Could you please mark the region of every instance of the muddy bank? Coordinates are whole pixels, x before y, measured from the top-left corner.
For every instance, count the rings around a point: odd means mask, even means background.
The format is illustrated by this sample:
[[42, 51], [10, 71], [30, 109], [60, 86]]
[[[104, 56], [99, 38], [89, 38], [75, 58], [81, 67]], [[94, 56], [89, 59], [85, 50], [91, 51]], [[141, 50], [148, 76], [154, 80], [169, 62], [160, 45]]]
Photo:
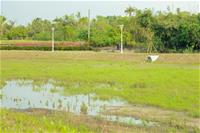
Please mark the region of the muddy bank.
[[155, 107], [150, 106], [138, 105], [128, 105], [126, 106], [114, 106], [106, 107], [104, 112], [102, 113], [105, 114], [110, 114], [122, 116], [130, 116], [147, 120], [156, 122], [160, 124], [160, 126], [164, 126], [162, 125], [168, 126], [184, 128], [186, 127], [188, 128], [192, 128], [200, 130], [200, 118], [195, 118], [188, 116], [186, 112], [175, 111], [171, 110], [163, 109]]

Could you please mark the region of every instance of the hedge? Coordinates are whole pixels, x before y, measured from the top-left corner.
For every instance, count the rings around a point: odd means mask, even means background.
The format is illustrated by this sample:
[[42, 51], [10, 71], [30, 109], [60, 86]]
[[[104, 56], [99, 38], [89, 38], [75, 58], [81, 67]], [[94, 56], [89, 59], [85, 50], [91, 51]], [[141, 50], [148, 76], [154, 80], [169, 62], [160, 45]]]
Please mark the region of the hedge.
[[[6, 45], [0, 45], [0, 50], [36, 50], [47, 51], [51, 51], [52, 49], [52, 47], [44, 46], [22, 46]], [[78, 50], [76, 51], [83, 50], [93, 50], [93, 48], [89, 46], [85, 46], [81, 45], [83, 46], [69, 46], [61, 47], [55, 46], [55, 50], [67, 50], [74, 51]]]

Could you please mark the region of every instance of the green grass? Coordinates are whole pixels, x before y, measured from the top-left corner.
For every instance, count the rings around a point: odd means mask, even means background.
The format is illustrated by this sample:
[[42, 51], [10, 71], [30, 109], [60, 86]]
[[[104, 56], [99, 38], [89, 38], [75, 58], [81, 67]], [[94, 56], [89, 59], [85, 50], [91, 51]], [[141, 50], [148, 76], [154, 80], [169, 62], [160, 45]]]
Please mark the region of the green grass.
[[140, 126], [133, 126], [116, 123], [105, 121], [100, 118], [97, 117], [93, 118], [82, 115], [77, 116], [72, 114], [68, 112], [53, 111], [42, 109], [34, 109], [20, 110], [4, 109], [0, 108], [0, 132], [5, 133], [34, 133], [36, 132], [41, 133], [45, 132], [46, 133], [53, 133], [51, 132], [58, 133], [101, 133], [105, 132], [112, 133], [120, 132], [133, 133], [150, 133], [148, 132], [157, 133], [168, 133], [177, 132], [186, 133], [191, 132], [198, 133], [199, 129], [198, 128], [194, 128], [182, 127], [185, 123], [181, 121], [179, 122], [175, 120], [170, 120], [171, 126], [164, 124], [161, 126], [156, 127]]
[[68, 113], [62, 114], [64, 113], [56, 112], [52, 113], [52, 112], [43, 111], [43, 110], [35, 112], [30, 115], [30, 112], [20, 112], [3, 109], [1, 109], [0, 112], [0, 119], [1, 117], [0, 126], [1, 124], [0, 132], [4, 133], [17, 132], [25, 132], [29, 133], [42, 132], [55, 132], [66, 133], [68, 132], [73, 133], [77, 133], [81, 131], [81, 132], [86, 133], [92, 133], [92, 131], [83, 124], [76, 124], [76, 125], [72, 122], [70, 114]]
[[[57, 52], [53, 53], [49, 52], [13, 51], [1, 51], [1, 76], [2, 82], [9, 79], [28, 79], [41, 80], [54, 79], [58, 81], [58, 84], [65, 86], [65, 94], [84, 93], [96, 93], [101, 98], [108, 99], [114, 97], [119, 97], [127, 101], [132, 104], [140, 104], [156, 106], [162, 108], [187, 112], [190, 116], [199, 117], [200, 102], [199, 101], [200, 90], [199, 85], [200, 79], [199, 54], [161, 54], [159, 60], [154, 63], [144, 63], [145, 54], [126, 53], [123, 55], [116, 53], [106, 53], [84, 52]], [[73, 85], [79, 83], [80, 87], [73, 87]]]

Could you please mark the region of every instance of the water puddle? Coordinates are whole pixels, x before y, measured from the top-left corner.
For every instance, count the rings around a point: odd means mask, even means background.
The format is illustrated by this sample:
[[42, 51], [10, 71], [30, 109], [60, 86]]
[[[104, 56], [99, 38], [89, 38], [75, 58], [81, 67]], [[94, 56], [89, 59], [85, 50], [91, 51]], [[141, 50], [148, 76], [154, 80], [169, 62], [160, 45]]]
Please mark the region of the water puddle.
[[130, 125], [139, 125], [144, 126], [142, 125], [149, 126], [155, 126], [156, 123], [154, 122], [149, 122], [139, 119], [137, 119], [133, 117], [123, 116], [109, 115], [105, 115], [103, 116], [102, 117], [102, 118], [106, 118], [105, 119], [110, 121], [124, 123]]
[[81, 94], [77, 95], [67, 96], [62, 95], [63, 89], [65, 89], [61, 86], [55, 86], [51, 80], [48, 82], [42, 85], [35, 85], [33, 81], [31, 80], [12, 80], [10, 81], [6, 81], [6, 85], [1, 89], [1, 102], [0, 107], [9, 108], [23, 109], [32, 108], [39, 108], [55, 110], [69, 111], [78, 115], [82, 113], [86, 114], [90, 116], [99, 116], [104, 119], [111, 121], [129, 124], [140, 125], [147, 125], [151, 126], [154, 124], [151, 122], [146, 122], [142, 120], [133, 118], [134, 117], [129, 117], [110, 115], [105, 115], [101, 114], [105, 107], [114, 106], [123, 106], [128, 104], [127, 102], [122, 100], [116, 99], [106, 100], [108, 101], [97, 99], [94, 94], [86, 94], [88, 95]]

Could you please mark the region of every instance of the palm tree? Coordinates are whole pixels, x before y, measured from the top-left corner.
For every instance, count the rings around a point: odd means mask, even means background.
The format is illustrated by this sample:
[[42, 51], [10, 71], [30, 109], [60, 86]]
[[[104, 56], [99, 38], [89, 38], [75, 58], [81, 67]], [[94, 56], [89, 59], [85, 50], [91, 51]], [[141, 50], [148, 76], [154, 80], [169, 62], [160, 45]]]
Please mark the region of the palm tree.
[[131, 17], [133, 12], [136, 10], [132, 7], [130, 5], [125, 11], [125, 13], [129, 15], [129, 17]]
[[78, 20], [81, 18], [81, 13], [79, 12], [77, 12], [76, 17]]

